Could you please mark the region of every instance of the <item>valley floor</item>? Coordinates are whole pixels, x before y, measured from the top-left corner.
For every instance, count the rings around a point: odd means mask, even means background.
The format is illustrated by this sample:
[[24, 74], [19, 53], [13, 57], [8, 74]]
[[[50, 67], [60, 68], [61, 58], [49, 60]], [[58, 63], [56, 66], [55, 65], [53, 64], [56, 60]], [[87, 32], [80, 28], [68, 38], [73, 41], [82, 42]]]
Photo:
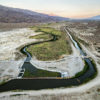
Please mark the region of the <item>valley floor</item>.
[[92, 59], [95, 59], [96, 65], [97, 63], [98, 74], [96, 78], [85, 84], [81, 85], [77, 87], [63, 88], [49, 89], [34, 91], [16, 91], [8, 92], [0, 93], [0, 100], [18, 100], [16, 99], [20, 98], [20, 100], [24, 100], [22, 99], [27, 100], [27, 99], [30, 100], [99, 100], [100, 98], [100, 66], [97, 62], [97, 58], [96, 60], [95, 55], [92, 54], [89, 50], [84, 47], [83, 47], [86, 52], [89, 53], [90, 56], [94, 58]]
[[[1, 62], [0, 60], [0, 66], [1, 82], [3, 79], [7, 80], [5, 79], [15, 78], [17, 77], [21, 67], [23, 64], [26, 57], [22, 54], [19, 52], [19, 48], [20, 48], [25, 45], [29, 43], [32, 43], [37, 41], [41, 41], [44, 39], [32, 39], [28, 37], [32, 36], [37, 35], [42, 33], [37, 33], [32, 30], [28, 28], [23, 28], [21, 29], [16, 29], [9, 31], [0, 32], [0, 56], [1, 54], [0, 58]], [[31, 63], [37, 67], [37, 68], [42, 69], [64, 73], [66, 72], [67, 73], [66, 77], [70, 77], [74, 76], [77, 72], [79, 72], [83, 69], [84, 65], [84, 63], [79, 53], [71, 43], [72, 50], [73, 48], [73, 53], [70, 55], [64, 55], [64, 57], [58, 60], [50, 61], [40, 61], [33, 57], [31, 61]]]
[[[96, 51], [89, 48], [88, 49], [83, 45], [81, 45], [84, 51], [91, 57], [92, 57], [95, 62], [97, 66], [98, 74], [96, 78], [92, 80], [85, 84], [81, 85], [77, 87], [63, 88], [49, 89], [34, 91], [12, 91], [0, 93], [0, 100], [19, 100], [17, 99], [24, 100], [99, 100], [100, 98], [100, 66], [99, 61], [100, 59], [95, 55], [97, 54]], [[31, 61], [31, 63], [36, 65], [38, 68], [45, 69], [53, 71], [67, 71], [69, 76], [73, 75], [77, 72], [75, 71], [80, 71], [83, 67], [84, 63], [83, 63], [81, 58], [79, 54], [73, 46], [72, 44], [71, 46], [73, 50], [73, 54], [72, 54], [68, 56], [63, 56], [65, 57], [61, 59], [56, 61], [40, 61], [33, 57]], [[22, 45], [24, 45], [31, 42], [37, 41], [36, 39], [32, 39], [26, 38], [34, 34], [34, 35], [38, 33], [31, 32], [31, 34], [29, 34], [30, 32], [28, 29], [29, 33], [26, 30], [26, 35], [24, 35], [23, 31], [21, 34], [15, 33], [10, 35], [1, 35], [1, 32], [0, 34], [0, 45], [3, 49], [0, 49], [3, 51], [0, 51], [0, 52], [2, 56], [0, 59], [1, 60], [11, 60], [12, 56], [14, 58], [12, 59], [13, 61], [15, 57], [15, 53], [12, 52], [17, 50], [15, 49], [19, 47]], [[5, 65], [3, 67], [2, 62], [0, 62], [0, 74], [2, 75], [4, 71], [4, 68], [2, 72], [2, 69]], [[13, 37], [13, 41], [15, 41], [13, 45], [10, 40], [11, 39], [7, 40], [8, 39], [6, 38], [14, 36]], [[18, 69], [21, 65], [23, 63], [23, 59], [25, 59], [25, 58], [22, 54], [23, 58], [21, 62], [17, 68]], [[4, 54], [7, 52], [6, 49], [9, 51], [6, 56], [6, 58]], [[11, 48], [13, 49], [9, 49], [9, 46], [7, 45], [12, 45]], [[18, 38], [17, 38], [15, 42], [16, 34]], [[3, 47], [8, 46], [7, 48], [3, 48]], [[77, 65], [77, 69], [75, 66], [73, 65]], [[56, 69], [54, 68], [57, 66], [58, 66]], [[75, 68], [73, 71], [73, 67]], [[8, 40], [10, 42], [7, 42]], [[4, 33], [7, 34], [9, 33]], [[2, 36], [2, 39], [1, 37]], [[9, 53], [10, 52], [12, 53]], [[6, 74], [6, 71], [5, 72]]]

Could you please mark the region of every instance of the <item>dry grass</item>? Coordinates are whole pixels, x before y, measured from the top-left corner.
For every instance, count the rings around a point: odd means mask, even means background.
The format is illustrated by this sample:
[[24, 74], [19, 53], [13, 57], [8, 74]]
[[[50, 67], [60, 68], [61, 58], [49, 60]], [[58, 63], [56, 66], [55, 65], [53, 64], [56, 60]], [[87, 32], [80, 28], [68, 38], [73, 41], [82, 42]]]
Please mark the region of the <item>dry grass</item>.
[[[36, 56], [37, 58], [37, 59], [46, 61], [44, 60], [52, 60], [59, 59], [61, 56], [67, 54], [65, 55], [71, 54], [72, 51], [69, 43], [67, 39], [66, 41], [66, 38], [65, 33], [62, 32], [58, 30], [52, 29], [54, 28], [42, 27], [34, 27], [35, 31], [38, 32], [42, 32], [46, 34], [41, 36], [43, 37], [41, 38], [46, 39], [47, 37], [47, 35], [54, 35], [59, 39], [55, 41], [46, 42], [41, 44], [35, 45], [28, 46], [30, 47], [26, 50], [31, 53], [32, 56]], [[40, 35], [39, 39], [41, 37]]]

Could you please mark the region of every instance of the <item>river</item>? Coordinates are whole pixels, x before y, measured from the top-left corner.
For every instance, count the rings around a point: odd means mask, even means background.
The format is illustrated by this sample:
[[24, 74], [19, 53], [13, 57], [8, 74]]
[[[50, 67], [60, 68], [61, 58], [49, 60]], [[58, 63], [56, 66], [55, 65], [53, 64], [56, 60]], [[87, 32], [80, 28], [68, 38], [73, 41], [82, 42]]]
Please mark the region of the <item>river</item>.
[[[2, 85], [0, 85], [0, 89], [1, 93], [2, 91], [17, 90], [15, 89], [29, 90], [34, 90], [43, 89], [52, 88], [65, 87], [74, 86], [82, 84], [88, 80], [89, 79], [93, 79], [91, 78], [95, 75], [96, 71], [94, 64], [92, 64], [92, 62], [89, 58], [85, 58], [86, 54], [87, 53], [84, 53], [78, 44], [73, 38], [69, 32], [68, 29], [64, 28], [64, 29], [66, 32], [66, 33], [70, 38], [77, 50], [79, 50], [80, 53], [83, 57], [84, 55], [84, 60], [88, 65], [89, 67], [87, 71], [81, 75], [81, 76], [68, 79], [64, 78], [48, 78], [50, 77], [46, 78], [35, 78], [31, 79], [33, 78], [27, 79], [29, 78], [25, 79], [15, 79], [11, 80], [6, 83]], [[31, 60], [31, 56], [26, 50], [27, 47], [24, 47], [23, 50], [25, 54], [26, 52], [27, 57], [24, 64], [26, 65], [25, 63], [29, 62]]]

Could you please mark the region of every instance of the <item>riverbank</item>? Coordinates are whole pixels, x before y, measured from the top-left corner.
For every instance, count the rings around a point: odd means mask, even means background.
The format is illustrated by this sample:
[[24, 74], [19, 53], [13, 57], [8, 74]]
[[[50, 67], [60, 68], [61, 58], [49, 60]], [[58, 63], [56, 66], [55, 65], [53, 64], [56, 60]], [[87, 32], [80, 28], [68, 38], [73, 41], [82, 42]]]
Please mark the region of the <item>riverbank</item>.
[[[39, 41], [39, 39], [29, 38], [34, 36], [42, 33], [37, 33], [32, 30], [24, 28], [25, 29], [16, 29], [8, 31], [4, 31], [3, 33], [3, 30], [0, 34], [0, 45], [1, 43], [0, 47], [3, 49], [0, 49], [0, 55], [1, 53], [0, 60], [7, 62], [5, 61], [9, 61], [9, 65], [12, 67], [7, 66], [8, 69], [9, 70], [5, 70], [5, 65], [4, 63], [0, 63], [2, 66], [0, 67], [1, 71], [1, 77], [2, 75], [2, 74], [5, 76], [3, 77], [8, 76], [12, 78], [14, 73], [18, 71], [18, 73], [20, 69], [18, 69], [22, 66], [18, 66], [21, 65], [22, 65], [26, 57], [22, 54], [20, 53], [18, 48], [19, 48], [25, 45], [25, 44], [29, 44], [33, 42]], [[69, 77], [73, 76], [78, 72], [82, 70], [84, 66], [84, 63], [81, 58], [79, 54], [75, 48], [75, 47], [71, 45], [71, 46], [73, 50], [73, 51], [72, 55], [63, 55], [63, 58], [58, 60], [50, 61], [40, 61], [38, 60], [34, 57], [32, 58], [31, 63], [34, 65], [36, 65], [36, 67], [42, 69], [50, 71], [63, 72], [67, 72], [67, 77]], [[20, 64], [17, 66], [16, 64], [18, 70], [15, 69], [13, 72], [14, 67], [13, 69], [13, 64], [11, 63], [15, 61], [18, 62], [21, 56], [22, 61], [21, 59]], [[12, 70], [12, 75], [12, 76], [10, 76], [8, 75], [10, 75], [11, 71], [8, 71], [11, 70]], [[5, 72], [5, 73], [4, 75], [3, 73]], [[18, 74], [14, 75], [17, 76], [17, 75]], [[5, 55], [6, 53], [6, 57]], [[15, 60], [16, 58], [17, 60]], [[76, 64], [76, 68], [75, 66]], [[12, 59], [12, 62], [11, 61]]]
[[98, 74], [96, 78], [83, 85], [76, 87], [66, 88], [50, 89], [43, 90], [33, 91], [22, 91], [18, 92], [20, 91], [16, 92], [17, 91], [13, 92], [9, 92], [1, 93], [0, 95], [0, 99], [2, 100], [6, 99], [4, 100], [14, 100], [12, 99], [18, 100], [16, 99], [20, 98], [20, 100], [22, 100], [26, 98], [26, 99], [31, 100], [31, 99], [36, 100], [40, 100], [40, 98], [44, 100], [56, 100], [54, 99], [61, 100], [67, 100], [65, 99], [70, 100], [99, 100], [100, 96], [100, 77], [99, 79], [100, 75], [100, 68], [95, 58], [95, 55], [94, 55], [88, 50], [84, 47], [84, 51], [85, 49], [86, 53], [89, 53], [91, 57], [95, 60], [97, 66], [98, 72]]
[[[100, 66], [97, 62], [96, 60], [97, 70], [98, 68], [98, 74], [96, 78], [90, 81], [90, 82], [80, 86], [76, 87], [66, 88], [50, 89], [43, 90], [33, 91], [16, 91], [8, 92], [0, 93], [0, 100], [18, 100], [16, 99], [20, 98], [20, 100], [27, 99], [25, 100], [29, 99], [28, 100], [34, 99], [32, 100], [57, 100], [55, 99], [60, 100], [99, 100], [100, 98], [100, 87], [99, 89], [100, 85]], [[85, 46], [86, 53], [90, 53], [90, 56], [93, 57], [94, 61], [96, 59], [94, 58], [98, 59], [96, 57], [95, 55], [91, 53], [91, 50], [87, 50], [87, 49]]]
[[[3, 48], [1, 49], [0, 50], [0, 60], [4, 61], [5, 60], [15, 60], [16, 56], [18, 56], [18, 55], [22, 57], [22, 54], [18, 51], [15, 49], [23, 45], [31, 42], [35, 42], [37, 40], [35, 39], [29, 39], [30, 36], [33, 36], [38, 34], [40, 33], [35, 33], [34, 31], [29, 29], [30, 28], [23, 28], [21, 29], [14, 29], [13, 31], [13, 29], [9, 31], [6, 31], [0, 32], [0, 48]], [[5, 55], [6, 53], [6, 57]]]
[[51, 61], [41, 61], [36, 59], [35, 57], [31, 59], [31, 63], [37, 67], [37, 68], [46, 70], [51, 71], [64, 73], [65, 71], [67, 73], [66, 77], [71, 77], [75, 75], [77, 73], [81, 71], [82, 71], [82, 70], [84, 67], [84, 62], [82, 60], [82, 58], [81, 58], [79, 53], [73, 45], [71, 43], [71, 45], [73, 52], [72, 54], [67, 56], [66, 54], [62, 59]]
[[23, 28], [21, 29], [14, 29], [3, 31], [0, 32], [0, 49], [1, 47], [0, 52], [0, 82], [1, 84], [3, 80], [4, 83], [4, 81], [14, 78], [16, 78], [18, 75], [22, 65], [23, 65], [24, 61], [27, 58], [16, 48], [20, 48], [19, 47], [28, 43], [38, 41], [35, 39], [29, 39], [30, 36], [33, 36], [41, 33], [36, 33], [32, 30], [31, 30], [28, 28]]
[[[72, 52], [71, 47], [69, 41], [69, 39], [66, 39], [66, 37], [65, 33], [59, 30], [53, 28], [40, 26], [35, 27], [32, 28], [30, 28], [36, 31], [37, 32], [42, 32], [42, 34], [46, 34], [44, 35], [42, 35], [42, 37], [45, 41], [46, 40], [46, 36], [48, 40], [48, 37], [46, 35], [48, 35], [49, 36], [51, 40], [47, 42], [42, 43], [35, 45], [30, 45], [27, 49], [27, 50], [32, 56], [33, 58], [34, 56], [39, 60], [44, 61], [57, 60], [63, 57], [63, 55], [70, 55]], [[40, 38], [41, 39], [41, 35]], [[33, 38], [35, 38], [34, 36]], [[51, 38], [52, 36], [52, 40]], [[39, 39], [39, 36], [38, 37]]]

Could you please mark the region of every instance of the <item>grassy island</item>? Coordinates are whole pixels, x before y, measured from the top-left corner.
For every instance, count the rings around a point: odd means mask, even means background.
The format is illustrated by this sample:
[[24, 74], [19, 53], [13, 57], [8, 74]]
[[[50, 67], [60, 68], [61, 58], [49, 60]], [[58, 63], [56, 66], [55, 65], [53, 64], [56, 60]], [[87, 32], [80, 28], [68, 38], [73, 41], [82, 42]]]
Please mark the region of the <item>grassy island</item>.
[[[71, 47], [69, 43], [67, 37], [66, 39], [66, 34], [63, 32], [59, 30], [53, 29], [55, 28], [47, 27], [33, 27], [32, 30], [33, 28], [36, 32], [40, 32], [43, 34], [37, 35], [32, 37], [32, 36], [29, 38], [43, 39], [45, 40], [43, 41], [52, 39], [52, 41], [50, 41], [34, 45], [30, 45], [27, 49], [27, 50], [32, 56], [36, 56], [37, 59], [45, 61], [48, 60], [55, 60], [60, 58], [64, 55], [66, 55], [71, 54], [72, 50], [71, 51]], [[54, 37], [56, 37], [55, 41], [54, 38]]]

